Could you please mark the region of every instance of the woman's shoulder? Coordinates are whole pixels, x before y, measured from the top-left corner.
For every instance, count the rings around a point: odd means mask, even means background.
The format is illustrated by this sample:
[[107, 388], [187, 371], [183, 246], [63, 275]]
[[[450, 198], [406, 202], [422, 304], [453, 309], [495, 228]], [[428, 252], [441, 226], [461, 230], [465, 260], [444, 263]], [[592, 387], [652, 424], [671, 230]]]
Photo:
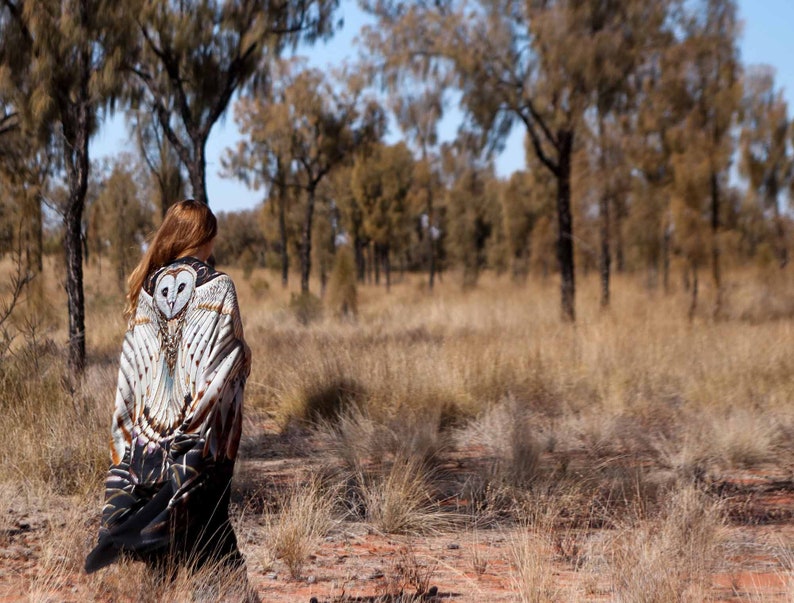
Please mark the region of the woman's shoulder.
[[144, 282], [143, 288], [149, 295], [153, 296], [158, 283], [168, 275], [173, 276], [177, 276], [184, 271], [189, 273], [193, 282], [193, 286], [197, 288], [215, 280], [232, 282], [229, 276], [206, 263], [196, 258], [190, 257], [184, 257], [176, 260], [151, 272]]

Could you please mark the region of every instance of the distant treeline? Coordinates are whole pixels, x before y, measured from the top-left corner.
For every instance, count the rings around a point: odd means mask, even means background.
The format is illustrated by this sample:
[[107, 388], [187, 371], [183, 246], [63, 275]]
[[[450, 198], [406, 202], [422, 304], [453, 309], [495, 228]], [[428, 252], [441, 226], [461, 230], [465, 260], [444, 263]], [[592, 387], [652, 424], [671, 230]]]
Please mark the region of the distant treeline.
[[[210, 204], [206, 191], [206, 145], [213, 127], [232, 104], [242, 140], [223, 157], [223, 172], [262, 192], [264, 204], [255, 210], [222, 215], [218, 261], [250, 268], [265, 265], [282, 269], [282, 280], [299, 277], [302, 292], [309, 293], [311, 275], [325, 283], [342, 245], [351, 248], [358, 280], [389, 284], [394, 270], [427, 271], [430, 289], [439, 272], [455, 269], [465, 286], [474, 286], [482, 269], [504, 270], [520, 281], [530, 273], [559, 275], [562, 317], [575, 320], [575, 275], [582, 270], [600, 273], [602, 306], [609, 305], [611, 276], [614, 271], [642, 271], [651, 287], [669, 288], [672, 264], [684, 267], [696, 308], [699, 279], [708, 274], [716, 294], [713, 312], [719, 314], [723, 271], [730, 262], [787, 266], [791, 247], [790, 201], [794, 190], [794, 131], [786, 102], [770, 68], [740, 63], [737, 10], [735, 0], [554, 0], [543, 2], [475, 0], [359, 1], [374, 23], [361, 30], [361, 60], [331, 74], [286, 55], [333, 34], [339, 11], [337, 0], [270, 3], [262, 0], [218, 0], [173, 3], [162, 0], [136, 0], [123, 6], [106, 0], [19, 0], [0, 5], [0, 253], [14, 252], [35, 273], [45, 249], [63, 248], [70, 319], [70, 363], [79, 373], [85, 357], [82, 268], [85, 262], [109, 262], [120, 284], [168, 205], [188, 195]], [[87, 145], [109, 109], [125, 110], [135, 151], [103, 165], [91, 163]], [[491, 158], [515, 126], [524, 132], [528, 159], [525, 169], [504, 180], [495, 177]], [[454, 99], [463, 115], [457, 140], [441, 144], [436, 128]], [[403, 142], [385, 143], [388, 123], [398, 126]]]

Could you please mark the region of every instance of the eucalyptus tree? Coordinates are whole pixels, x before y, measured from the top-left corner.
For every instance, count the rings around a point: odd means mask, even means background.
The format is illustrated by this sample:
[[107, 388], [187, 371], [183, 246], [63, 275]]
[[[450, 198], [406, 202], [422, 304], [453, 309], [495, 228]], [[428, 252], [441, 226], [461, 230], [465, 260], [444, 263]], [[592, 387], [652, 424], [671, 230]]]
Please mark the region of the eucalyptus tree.
[[0, 137], [0, 184], [2, 188], [4, 200], [11, 208], [8, 218], [8, 227], [16, 240], [24, 258], [25, 270], [33, 274], [41, 273], [43, 267], [43, 219], [42, 204], [48, 189], [50, 177], [54, 169], [55, 149], [48, 141], [43, 141], [39, 144], [32, 142], [24, 127], [16, 126]]
[[453, 87], [461, 92], [461, 104], [484, 149], [500, 149], [515, 123], [522, 125], [540, 162], [553, 174], [556, 183], [557, 251], [561, 282], [561, 306], [563, 319], [575, 320], [575, 284], [571, 198], [571, 176], [574, 148], [597, 89], [600, 39], [604, 37], [640, 35], [632, 28], [649, 20], [648, 13], [657, 11], [656, 3], [632, 2], [626, 23], [610, 17], [610, 12], [595, 10], [603, 4], [580, 0], [548, 0], [540, 2], [519, 0], [420, 0], [410, 3], [393, 0], [361, 0], [362, 6], [377, 17], [378, 23], [365, 31], [365, 40], [371, 50], [381, 57], [380, 68], [395, 80], [402, 75], [432, 77], [443, 87]]
[[[34, 274], [42, 271], [43, 233], [42, 197], [46, 192], [48, 181], [54, 167], [54, 148], [47, 132], [42, 132], [40, 137], [20, 120], [20, 113], [11, 102], [11, 98], [16, 97], [18, 102], [23, 102], [25, 95], [23, 91], [30, 88], [22, 78], [15, 82], [8, 75], [8, 68], [24, 72], [24, 65], [13, 66], [12, 61], [0, 69], [0, 104], [3, 110], [3, 117], [0, 121], [0, 182], [4, 204], [6, 209], [4, 236], [9, 239], [15, 239], [24, 261], [24, 269]], [[0, 54], [7, 62], [8, 58], [0, 42]]]
[[621, 146], [621, 135], [626, 114], [633, 111], [635, 100], [639, 94], [646, 66], [656, 58], [658, 49], [671, 43], [670, 12], [674, 0], [647, 2], [643, 0], [594, 0], [586, 3], [586, 11], [580, 15], [590, 26], [590, 36], [585, 50], [593, 55], [585, 61], [587, 67], [586, 76], [591, 81], [587, 86], [593, 90], [593, 99], [599, 187], [600, 241], [599, 258], [601, 283], [601, 307], [608, 306], [610, 301], [611, 239], [618, 234], [616, 221], [610, 217], [610, 207], [616, 203], [620, 190], [619, 182], [621, 174], [625, 174], [625, 163]]
[[138, 0], [140, 4], [137, 21], [141, 40], [139, 52], [129, 67], [135, 75], [138, 85], [134, 98], [137, 103], [152, 110], [188, 172], [193, 198], [207, 204], [206, 179], [206, 147], [212, 128], [223, 115], [236, 92], [246, 84], [266, 82], [273, 64], [284, 50], [330, 37], [334, 30], [333, 14], [339, 0], [194, 0], [175, 3], [164, 0]]
[[530, 237], [539, 217], [539, 209], [533, 201], [533, 183], [528, 172], [522, 170], [513, 173], [500, 192], [499, 201], [502, 208], [503, 228], [505, 234], [507, 255], [511, 277], [518, 282], [522, 282], [526, 280], [529, 271], [530, 253]]
[[140, 178], [135, 172], [135, 163], [129, 154], [123, 153], [108, 168], [96, 184], [95, 198], [88, 209], [89, 222], [86, 236], [88, 245], [92, 247], [98, 255], [107, 251], [113, 267], [120, 292], [124, 292], [126, 279], [136, 264], [145, 238], [154, 227], [155, 204], [148, 200], [140, 185]]
[[776, 88], [772, 67], [758, 66], [748, 72], [745, 83], [741, 137], [740, 173], [749, 181], [750, 189], [761, 203], [764, 210], [771, 210], [776, 234], [776, 253], [780, 267], [785, 267], [789, 260], [785, 228], [781, 208], [781, 197], [794, 183], [794, 150], [790, 146], [789, 138], [794, 136], [794, 122], [788, 116], [788, 107], [781, 90]]
[[690, 266], [694, 283], [689, 315], [693, 316], [696, 309], [698, 269], [709, 259], [715, 294], [713, 314], [716, 318], [720, 314], [722, 297], [721, 254], [720, 238], [724, 216], [728, 173], [735, 146], [733, 131], [739, 112], [742, 94], [737, 40], [738, 30], [737, 9], [734, 0], [701, 0], [684, 13], [681, 21], [682, 41], [673, 49], [681, 68], [671, 91], [673, 101], [683, 113], [683, 119], [669, 132], [673, 142], [674, 189], [673, 210], [677, 240]]
[[623, 141], [623, 149], [633, 175], [630, 186], [634, 200], [627, 221], [628, 239], [644, 260], [649, 271], [649, 282], [654, 281], [650, 274], [661, 269], [664, 293], [669, 292], [669, 273], [673, 228], [671, 205], [674, 181], [673, 160], [675, 139], [673, 135], [684, 118], [686, 107], [680, 97], [682, 71], [686, 69], [686, 63], [682, 62], [681, 49], [678, 44], [672, 43], [658, 47], [645, 62], [635, 109], [630, 116], [628, 132]]
[[96, 131], [105, 109], [113, 106], [113, 101], [121, 91], [123, 62], [133, 44], [132, 25], [125, 4], [106, 0], [3, 0], [0, 4], [0, 38], [3, 42], [0, 60], [4, 94], [9, 91], [26, 131], [41, 141], [52, 135], [58, 148], [68, 191], [67, 197], [60, 209], [65, 227], [64, 248], [66, 259], [66, 287], [69, 316], [69, 364], [74, 374], [82, 374], [85, 364], [85, 345], [82, 230], [82, 220], [89, 173], [89, 140]]
[[281, 189], [297, 189], [306, 194], [305, 212], [302, 227], [300, 251], [302, 293], [308, 293], [311, 268], [312, 228], [318, 187], [333, 169], [351, 160], [356, 152], [365, 152], [368, 145], [381, 137], [385, 123], [382, 109], [376, 102], [363, 96], [363, 82], [354, 76], [349, 77], [347, 88], [337, 89], [319, 69], [307, 69], [285, 64], [285, 68], [276, 80], [268, 97], [260, 95], [240, 99], [236, 111], [236, 119], [244, 138], [237, 148], [228, 154], [226, 163], [229, 169], [245, 178], [250, 177], [252, 172]]
[[399, 86], [392, 86], [390, 92], [395, 92], [392, 106], [398, 125], [417, 148], [419, 155], [414, 171], [414, 183], [410, 202], [420, 213], [420, 231], [424, 238], [428, 272], [428, 286], [431, 292], [434, 286], [437, 259], [436, 242], [439, 225], [439, 218], [435, 202], [438, 195], [440, 182], [437, 147], [439, 141], [437, 129], [439, 122], [443, 116], [443, 91], [428, 85], [418, 93], [406, 92]]
[[413, 182], [414, 157], [404, 142], [393, 145], [380, 144], [374, 147], [370, 153], [358, 156], [353, 167], [351, 182], [353, 195], [362, 215], [362, 227], [365, 234], [373, 244], [376, 284], [379, 284], [380, 270], [383, 268], [387, 290], [391, 284], [391, 252], [408, 238], [407, 206]]

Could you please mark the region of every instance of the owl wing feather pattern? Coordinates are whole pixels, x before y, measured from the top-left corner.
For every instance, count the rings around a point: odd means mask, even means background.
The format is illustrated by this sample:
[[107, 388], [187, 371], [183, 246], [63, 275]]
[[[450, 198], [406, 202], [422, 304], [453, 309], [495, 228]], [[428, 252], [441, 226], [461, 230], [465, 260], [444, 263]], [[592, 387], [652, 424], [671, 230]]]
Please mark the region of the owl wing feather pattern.
[[[221, 274], [196, 288], [184, 310], [183, 318], [171, 316], [165, 324], [151, 295], [142, 290], [134, 325], [127, 333], [123, 342], [112, 430], [112, 467], [108, 474], [99, 543], [86, 559], [86, 570], [92, 572], [113, 562], [122, 550], [142, 555], [173, 545], [174, 529], [195, 521], [207, 521], [202, 505], [212, 504], [229, 485], [241, 433], [243, 389], [250, 367], [250, 353], [244, 341], [234, 285], [229, 277]], [[163, 328], [173, 329], [176, 320], [181, 320], [181, 336], [173, 372], [169, 372], [163, 348]], [[162, 471], [157, 463], [162, 458]]]

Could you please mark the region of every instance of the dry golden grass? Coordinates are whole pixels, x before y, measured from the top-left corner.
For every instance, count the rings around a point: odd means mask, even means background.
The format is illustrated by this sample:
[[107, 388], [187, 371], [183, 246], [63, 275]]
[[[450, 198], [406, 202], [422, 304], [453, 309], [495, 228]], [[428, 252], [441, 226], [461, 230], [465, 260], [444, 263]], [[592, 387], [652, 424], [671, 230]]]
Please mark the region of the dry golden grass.
[[321, 539], [326, 536], [337, 522], [335, 511], [337, 493], [334, 487], [329, 487], [313, 475], [307, 483], [293, 486], [283, 495], [277, 510], [266, 514], [264, 518], [266, 544], [272, 560], [266, 560], [265, 565], [271, 565], [272, 561], [280, 560], [286, 565], [290, 575], [294, 579], [300, 578], [303, 567], [308, 557], [315, 552]]
[[510, 541], [510, 553], [513, 570], [512, 577], [513, 588], [521, 603], [549, 603], [563, 600], [562, 593], [554, 573], [554, 568], [551, 562], [553, 558], [553, 547], [551, 535], [553, 531], [553, 523], [542, 521], [523, 525], [518, 533]]
[[[669, 559], [711, 559], [721, 520], [710, 496], [692, 488], [734, 469], [792, 466], [794, 430], [794, 280], [791, 272], [736, 271], [727, 276], [721, 319], [711, 319], [708, 286], [702, 288], [700, 313], [690, 323], [686, 291], [647, 291], [639, 277], [616, 276], [611, 309], [599, 310], [596, 275], [578, 279], [577, 325], [560, 323], [557, 282], [534, 280], [517, 287], [509, 279], [486, 274], [475, 289], [462, 292], [454, 275], [445, 275], [431, 296], [419, 275], [409, 275], [389, 292], [372, 286], [358, 287], [355, 319], [328, 312], [305, 325], [291, 300], [298, 283], [282, 290], [277, 274], [255, 269], [248, 279], [232, 267], [254, 364], [245, 395], [249, 416], [265, 414], [286, 430], [296, 426], [320, 437], [323, 460], [346, 479], [340, 496], [359, 512], [346, 521], [367, 521], [381, 531], [413, 534], [461, 528], [460, 518], [439, 505], [444, 498], [464, 499], [469, 525], [479, 529], [505, 522], [525, 521], [525, 536], [511, 545], [516, 594], [524, 600], [552, 600], [561, 596], [547, 578], [552, 561], [609, 577], [611, 597], [629, 601], [644, 589], [690, 599], [703, 595], [708, 567], [695, 564], [686, 572], [678, 563], [658, 572]], [[77, 385], [65, 374], [64, 351], [66, 321], [62, 288], [48, 265], [37, 289], [22, 305], [13, 325], [18, 333], [11, 354], [0, 363], [0, 433], [14, 434], [14, 445], [0, 447], [0, 491], [18, 492], [27, 500], [88, 500], [96, 521], [107, 458], [107, 438], [123, 327], [121, 293], [91, 266], [86, 272], [88, 373]], [[281, 559], [296, 577], [334, 514], [310, 487], [279, 503], [281, 512], [262, 520], [273, 533], [273, 556]], [[53, 551], [42, 553], [32, 599], [45, 601], [52, 582], [70, 574], [85, 550], [73, 542], [61, 553], [54, 530], [47, 538]], [[82, 583], [107, 599], [124, 600], [123, 572], [115, 568]], [[608, 551], [598, 550], [598, 541], [573, 530], [595, 530], [599, 525], [617, 529]], [[689, 549], [681, 542], [682, 516], [702, 530]], [[0, 261], [0, 282], [10, 266]], [[568, 548], [590, 552], [568, 555]], [[79, 529], [93, 535], [95, 525]]]
[[430, 477], [426, 468], [421, 462], [414, 459], [398, 457], [386, 470], [356, 474], [355, 478], [365, 519], [378, 530], [385, 533], [417, 535], [436, 532], [450, 527], [455, 517], [441, 511], [430, 495]]
[[659, 517], [626, 526], [618, 532], [608, 545], [605, 552], [612, 576], [614, 592], [618, 601], [636, 603], [665, 603], [671, 601], [702, 601], [706, 598], [710, 584], [710, 573], [717, 559], [721, 528], [723, 521], [719, 506], [691, 486], [685, 486], [671, 494], [665, 509]]
[[[328, 416], [357, 405], [369, 420], [386, 426], [397, 416], [400, 424], [415, 423], [430, 432], [461, 424], [510, 399], [534, 426], [539, 446], [560, 452], [583, 447], [595, 457], [630, 452], [662, 457], [668, 466], [685, 469], [695, 465], [705, 470], [773, 461], [793, 432], [794, 414], [790, 407], [794, 386], [788, 377], [794, 365], [792, 321], [779, 319], [758, 323], [735, 319], [718, 322], [699, 318], [692, 324], [686, 318], [686, 298], [683, 292], [667, 297], [647, 292], [629, 280], [617, 280], [612, 310], [602, 314], [595, 303], [595, 282], [587, 281], [580, 287], [579, 323], [574, 327], [559, 323], [556, 292], [551, 283], [531, 283], [525, 288], [486, 278], [478, 289], [464, 293], [446, 282], [430, 297], [414, 282], [395, 287], [390, 294], [363, 288], [357, 323], [326, 318], [303, 328], [290, 314], [285, 291], [271, 291], [266, 299], [254, 301], [240, 288], [255, 360], [249, 402], [271, 413], [283, 424]], [[755, 285], [741, 282], [731, 299], [741, 299], [740, 292]], [[788, 281], [779, 283], [779, 298], [792, 288]]]

